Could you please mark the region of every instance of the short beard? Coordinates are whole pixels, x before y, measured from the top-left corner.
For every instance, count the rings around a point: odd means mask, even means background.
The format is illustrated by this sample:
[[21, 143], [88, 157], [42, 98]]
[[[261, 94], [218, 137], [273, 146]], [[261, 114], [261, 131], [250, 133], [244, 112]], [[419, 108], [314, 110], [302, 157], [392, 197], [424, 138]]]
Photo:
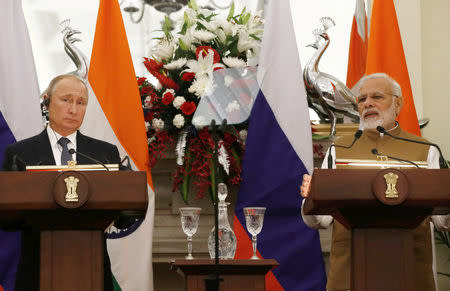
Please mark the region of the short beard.
[[[362, 124], [364, 129], [375, 129], [379, 126], [381, 126], [386, 127], [386, 126], [395, 122], [396, 114], [395, 109], [395, 103], [393, 99], [391, 105], [386, 111], [382, 112], [379, 110], [375, 108], [371, 109], [365, 109], [362, 114], [361, 120], [361, 124]], [[364, 116], [367, 111], [374, 111], [378, 113], [379, 113], [379, 117], [375, 118], [369, 118], [369, 120], [365, 120], [363, 116]]]

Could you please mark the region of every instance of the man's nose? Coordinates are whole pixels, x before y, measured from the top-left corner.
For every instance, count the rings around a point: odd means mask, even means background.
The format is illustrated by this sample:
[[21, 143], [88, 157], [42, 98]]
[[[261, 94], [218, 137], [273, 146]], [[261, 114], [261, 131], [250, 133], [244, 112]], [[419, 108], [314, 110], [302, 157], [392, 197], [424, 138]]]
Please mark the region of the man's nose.
[[370, 97], [367, 97], [364, 103], [364, 107], [367, 108], [373, 107], [374, 105], [374, 99]]
[[71, 104], [70, 102], [69, 108], [69, 112], [73, 114], [76, 114], [77, 110], [77, 106], [76, 102], [72, 102]]

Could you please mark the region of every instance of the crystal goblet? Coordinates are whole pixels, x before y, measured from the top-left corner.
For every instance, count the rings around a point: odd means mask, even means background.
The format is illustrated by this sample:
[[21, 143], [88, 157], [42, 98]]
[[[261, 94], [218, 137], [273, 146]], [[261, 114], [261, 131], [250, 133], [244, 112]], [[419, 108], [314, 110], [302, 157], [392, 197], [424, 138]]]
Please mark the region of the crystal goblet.
[[183, 232], [187, 235], [188, 247], [188, 255], [184, 258], [189, 259], [194, 259], [192, 255], [192, 236], [197, 232], [200, 213], [201, 212], [201, 208], [193, 207], [181, 207], [183, 208], [179, 208], [179, 209], [181, 216], [181, 223]]
[[249, 259], [259, 259], [257, 255], [256, 256], [257, 244], [257, 235], [261, 232], [263, 225], [264, 216], [266, 208], [264, 207], [247, 207], [245, 208], [244, 209], [244, 213], [246, 222], [246, 226], [248, 231], [252, 236], [253, 256]]

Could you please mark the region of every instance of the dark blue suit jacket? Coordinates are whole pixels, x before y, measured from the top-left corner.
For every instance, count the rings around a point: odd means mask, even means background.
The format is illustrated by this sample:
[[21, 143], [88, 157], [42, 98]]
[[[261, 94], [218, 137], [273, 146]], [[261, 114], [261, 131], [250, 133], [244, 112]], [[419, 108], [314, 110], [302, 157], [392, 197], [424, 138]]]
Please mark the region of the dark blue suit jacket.
[[[56, 165], [46, 129], [39, 134], [13, 144], [6, 149], [4, 162], [2, 167], [4, 171], [12, 171], [14, 156], [17, 156], [16, 163], [20, 171], [25, 169], [25, 165]], [[22, 252], [17, 272], [15, 291], [28, 291], [39, 290], [39, 275], [40, 263], [39, 259], [40, 247], [40, 233], [38, 230], [25, 226], [22, 236]], [[106, 142], [88, 137], [77, 131], [77, 151], [94, 158], [104, 163], [111, 164], [120, 164], [120, 158], [118, 150], [116, 146]], [[107, 291], [113, 290], [109, 258], [106, 251], [106, 243], [105, 245], [105, 273], [104, 290]], [[81, 155], [77, 155], [77, 164], [92, 164], [93, 162]]]

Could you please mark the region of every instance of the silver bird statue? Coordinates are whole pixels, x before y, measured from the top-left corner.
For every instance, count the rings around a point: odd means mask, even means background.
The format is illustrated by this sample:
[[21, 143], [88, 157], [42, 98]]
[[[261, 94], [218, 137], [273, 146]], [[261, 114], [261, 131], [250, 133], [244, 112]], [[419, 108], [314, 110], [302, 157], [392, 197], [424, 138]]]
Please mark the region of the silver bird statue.
[[320, 19], [323, 29], [317, 29], [312, 32], [317, 39], [313, 44], [309, 45], [317, 50], [313, 55], [306, 65], [303, 74], [304, 81], [307, 93], [308, 103], [309, 107], [313, 109], [323, 121], [331, 122], [330, 134], [333, 138], [336, 132], [337, 115], [350, 117], [354, 123], [359, 122], [359, 117], [357, 109], [356, 97], [348, 87], [332, 75], [322, 72], [318, 68], [319, 63], [322, 56], [329, 45], [330, 40], [326, 30], [335, 25], [334, 21], [328, 17], [324, 17]]
[[61, 23], [66, 26], [63, 28], [62, 33], [64, 34], [63, 38], [64, 48], [65, 51], [72, 60], [76, 66], [76, 70], [68, 73], [76, 76], [86, 83], [88, 76], [88, 60], [84, 55], [74, 44], [75, 42], [82, 41], [78, 38], [74, 37], [74, 35], [82, 33], [80, 31], [72, 29], [69, 24], [69, 20], [66, 20]]

